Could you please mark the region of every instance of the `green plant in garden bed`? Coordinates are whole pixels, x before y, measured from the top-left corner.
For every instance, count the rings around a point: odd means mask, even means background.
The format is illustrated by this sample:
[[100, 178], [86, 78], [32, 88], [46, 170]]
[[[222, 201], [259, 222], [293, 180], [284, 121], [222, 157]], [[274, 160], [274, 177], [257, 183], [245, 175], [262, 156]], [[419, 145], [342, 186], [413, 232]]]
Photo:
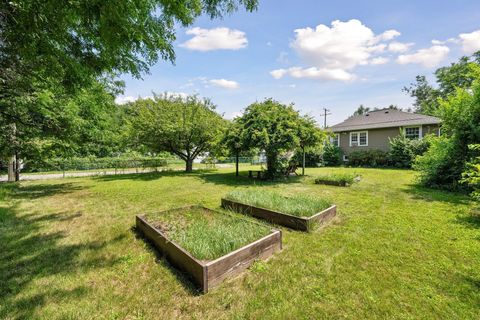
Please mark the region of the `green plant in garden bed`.
[[231, 252], [259, 239], [269, 234], [271, 230], [268, 226], [230, 215], [199, 207], [192, 207], [190, 208], [181, 208], [162, 212], [147, 214], [146, 219], [165, 234], [169, 239], [175, 242], [189, 252], [196, 258], [202, 260], [213, 260]]
[[359, 177], [357, 174], [353, 173], [333, 173], [335, 174], [330, 174], [318, 176], [316, 176], [315, 181], [316, 184], [339, 185], [337, 186], [348, 186], [352, 184], [357, 181]]
[[302, 217], [309, 217], [330, 207], [332, 204], [327, 200], [311, 196], [298, 194], [293, 196], [288, 197], [275, 192], [265, 190], [256, 188], [252, 188], [248, 189], [236, 189], [227, 194], [225, 197], [228, 200], [236, 201], [241, 203], [292, 215]]

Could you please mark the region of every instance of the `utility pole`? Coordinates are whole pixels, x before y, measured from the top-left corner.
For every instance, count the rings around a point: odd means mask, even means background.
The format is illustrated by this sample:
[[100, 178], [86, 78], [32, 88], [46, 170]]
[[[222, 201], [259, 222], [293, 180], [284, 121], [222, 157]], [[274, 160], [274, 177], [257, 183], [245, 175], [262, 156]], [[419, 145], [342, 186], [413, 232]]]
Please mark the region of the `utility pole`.
[[326, 108], [322, 108], [324, 112], [324, 114], [320, 116], [323, 117], [324, 117], [324, 129], [326, 128], [327, 124], [327, 116], [330, 115], [331, 115], [330, 110]]

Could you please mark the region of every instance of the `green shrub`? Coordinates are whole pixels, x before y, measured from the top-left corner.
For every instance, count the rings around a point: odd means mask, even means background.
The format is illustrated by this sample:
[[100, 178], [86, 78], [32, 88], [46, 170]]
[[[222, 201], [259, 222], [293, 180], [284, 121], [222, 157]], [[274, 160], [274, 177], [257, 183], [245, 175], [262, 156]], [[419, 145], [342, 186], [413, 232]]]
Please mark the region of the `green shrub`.
[[349, 154], [349, 165], [354, 166], [377, 167], [385, 167], [388, 163], [388, 158], [387, 153], [376, 149], [371, 149], [373, 150], [355, 151]]
[[414, 169], [419, 171], [419, 182], [424, 185], [437, 188], [458, 189], [459, 186], [458, 181], [465, 166], [461, 158], [457, 157], [457, 145], [454, 139], [442, 136], [431, 139], [431, 143], [429, 148], [423, 155], [416, 157], [413, 167]]
[[327, 143], [324, 148], [323, 157], [323, 164], [326, 166], [338, 166], [338, 165], [342, 164], [341, 153], [341, 149], [338, 147], [329, 143]]
[[429, 139], [427, 138], [419, 140], [415, 140], [409, 139], [402, 135], [401, 135], [389, 140], [390, 148], [388, 155], [388, 165], [401, 168], [411, 168], [413, 162], [418, 155], [422, 155], [428, 149], [429, 143]]
[[[471, 195], [474, 200], [480, 201], [480, 157], [476, 156], [472, 162], [467, 163], [467, 168], [462, 174], [462, 179], [460, 182], [467, 185], [472, 191]], [[471, 145], [469, 149], [476, 151], [480, 151], [480, 145]]]
[[317, 184], [338, 185], [343, 186], [347, 186], [351, 185], [355, 182], [358, 175], [354, 173], [334, 173], [336, 174], [332, 174], [317, 176], [315, 179], [315, 183]]

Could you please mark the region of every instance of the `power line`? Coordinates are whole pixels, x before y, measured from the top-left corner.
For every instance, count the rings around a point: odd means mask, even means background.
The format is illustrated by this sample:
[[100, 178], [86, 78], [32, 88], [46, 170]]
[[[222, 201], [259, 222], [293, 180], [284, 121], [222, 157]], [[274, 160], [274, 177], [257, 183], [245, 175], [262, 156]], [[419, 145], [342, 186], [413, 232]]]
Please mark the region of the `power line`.
[[320, 115], [320, 117], [324, 117], [324, 128], [326, 128], [327, 118], [327, 116], [333, 114], [329, 112], [331, 111], [330, 110], [326, 108], [322, 108], [324, 112], [324, 114], [322, 115]]

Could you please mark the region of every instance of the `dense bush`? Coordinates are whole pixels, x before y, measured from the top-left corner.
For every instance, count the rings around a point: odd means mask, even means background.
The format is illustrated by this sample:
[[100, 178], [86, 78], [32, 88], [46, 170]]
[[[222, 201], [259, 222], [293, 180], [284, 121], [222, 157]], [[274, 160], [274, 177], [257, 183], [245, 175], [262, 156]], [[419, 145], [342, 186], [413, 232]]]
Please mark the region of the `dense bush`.
[[[462, 178], [461, 182], [473, 190], [472, 191], [471, 195], [475, 200], [480, 201], [480, 156], [476, 156], [472, 162], [467, 163], [467, 168], [462, 174]], [[480, 145], [470, 145], [470, 149], [477, 152], [480, 152]]]
[[458, 148], [454, 139], [442, 136], [437, 138], [431, 139], [430, 147], [422, 156], [418, 156], [413, 164], [413, 168], [419, 171], [419, 182], [424, 185], [437, 188], [456, 189], [458, 188], [458, 179], [466, 166], [456, 151]]
[[383, 167], [388, 165], [388, 154], [380, 150], [372, 149], [373, 150], [355, 151], [349, 154], [349, 165], [354, 166], [379, 167]]
[[323, 164], [326, 166], [337, 166], [341, 164], [342, 163], [341, 154], [341, 149], [338, 147], [329, 143], [327, 143], [324, 148], [323, 157]]
[[402, 135], [400, 135], [390, 140], [390, 150], [388, 154], [388, 164], [391, 166], [403, 168], [410, 168], [417, 155], [422, 155], [428, 149], [429, 143], [429, 139], [427, 138], [419, 140], [415, 140], [409, 139]]

